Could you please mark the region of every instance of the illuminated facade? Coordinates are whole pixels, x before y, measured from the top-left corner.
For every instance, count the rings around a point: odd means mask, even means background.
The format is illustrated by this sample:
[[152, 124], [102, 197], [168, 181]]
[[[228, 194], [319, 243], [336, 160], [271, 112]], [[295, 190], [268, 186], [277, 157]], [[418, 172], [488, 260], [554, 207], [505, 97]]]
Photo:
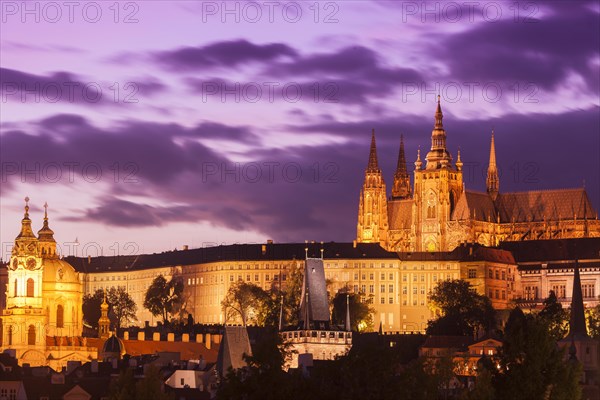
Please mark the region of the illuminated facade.
[[497, 246], [500, 242], [548, 239], [600, 237], [600, 221], [584, 189], [545, 190], [515, 193], [502, 193], [496, 161], [495, 140], [492, 134], [485, 193], [466, 190], [463, 181], [462, 161], [459, 153], [455, 164], [446, 145], [446, 132], [443, 125], [443, 115], [438, 95], [434, 126], [431, 137], [431, 150], [426, 154], [424, 166], [419, 149], [414, 172], [414, 190], [410, 191], [410, 178], [407, 171], [403, 141], [401, 141], [397, 167], [392, 188], [392, 196], [388, 199], [384, 180], [378, 164], [374, 131], [372, 135], [370, 153], [363, 186], [360, 195], [357, 228], [357, 242], [378, 243], [390, 251], [451, 251], [462, 243], [477, 243], [487, 246]]
[[66, 366], [67, 361], [75, 360], [84, 362], [96, 357], [96, 349], [87, 347], [85, 339], [81, 337], [82, 329], [82, 298], [83, 294], [80, 276], [71, 265], [58, 257], [53, 232], [49, 227], [46, 211], [43, 226], [36, 237], [32, 230], [28, 204], [26, 204], [20, 232], [16, 239], [8, 265], [6, 289], [6, 305], [0, 318], [0, 348], [14, 350], [20, 363], [28, 363], [33, 366], [40, 365], [48, 365], [56, 369]]

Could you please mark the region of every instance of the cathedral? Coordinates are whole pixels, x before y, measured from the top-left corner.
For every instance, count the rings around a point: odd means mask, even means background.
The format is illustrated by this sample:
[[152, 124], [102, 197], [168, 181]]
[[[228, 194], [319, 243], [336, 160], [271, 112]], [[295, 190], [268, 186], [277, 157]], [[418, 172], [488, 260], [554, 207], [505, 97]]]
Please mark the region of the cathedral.
[[500, 192], [500, 183], [496, 160], [494, 136], [492, 132], [485, 193], [467, 190], [463, 182], [462, 163], [459, 150], [455, 163], [446, 146], [446, 132], [443, 125], [443, 115], [438, 95], [434, 126], [431, 135], [431, 147], [423, 162], [419, 150], [416, 158], [412, 186], [407, 166], [402, 137], [390, 198], [378, 163], [375, 135], [373, 130], [369, 158], [363, 186], [360, 195], [357, 230], [357, 242], [378, 243], [387, 250], [407, 252], [422, 251], [436, 252], [451, 251], [463, 243], [477, 243], [487, 246], [497, 246], [500, 242], [567, 238], [600, 237], [600, 220], [589, 199], [584, 188], [506, 193]]
[[6, 287], [6, 305], [0, 316], [0, 349], [13, 351], [20, 364], [27, 363], [32, 366], [47, 365], [57, 370], [65, 366], [68, 361], [80, 361], [85, 362], [97, 357], [97, 348], [88, 346], [86, 338], [81, 337], [82, 331], [82, 308], [83, 290], [79, 273], [67, 262], [58, 257], [54, 233], [49, 226], [46, 204], [43, 226], [35, 237], [29, 216], [29, 199], [26, 198], [25, 213], [21, 223], [21, 230], [16, 239], [8, 265], [8, 277]]

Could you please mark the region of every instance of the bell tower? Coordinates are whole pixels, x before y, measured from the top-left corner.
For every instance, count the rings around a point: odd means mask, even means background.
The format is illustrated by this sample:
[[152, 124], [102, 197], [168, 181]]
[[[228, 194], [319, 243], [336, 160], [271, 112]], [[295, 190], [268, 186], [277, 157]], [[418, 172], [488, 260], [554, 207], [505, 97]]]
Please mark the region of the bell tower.
[[419, 155], [415, 163], [414, 180], [414, 201], [413, 210], [414, 232], [417, 251], [451, 251], [452, 241], [449, 237], [449, 229], [448, 224], [463, 187], [462, 162], [459, 157], [456, 167], [452, 163], [452, 157], [446, 146], [446, 132], [443, 125], [443, 116], [439, 95], [434, 120], [434, 125], [431, 136], [431, 148], [426, 157], [425, 169]]
[[45, 347], [45, 329], [47, 322], [47, 317], [43, 307], [42, 285], [43, 277], [43, 263], [40, 254], [40, 246], [38, 238], [33, 233], [29, 216], [29, 199], [28, 196], [25, 200], [25, 212], [21, 224], [21, 230], [16, 239], [8, 266], [6, 297], [6, 309], [2, 311], [2, 327], [1, 331], [3, 348], [12, 348], [17, 350], [17, 358], [21, 358], [24, 353], [30, 351], [31, 361], [35, 362], [45, 359], [42, 352]]
[[381, 169], [379, 167], [378, 162], [374, 128], [372, 134], [369, 159], [366, 171], [362, 190], [360, 194], [358, 218], [357, 231], [357, 242], [374, 243], [379, 243], [383, 248], [387, 247], [388, 224], [387, 201], [386, 188]]

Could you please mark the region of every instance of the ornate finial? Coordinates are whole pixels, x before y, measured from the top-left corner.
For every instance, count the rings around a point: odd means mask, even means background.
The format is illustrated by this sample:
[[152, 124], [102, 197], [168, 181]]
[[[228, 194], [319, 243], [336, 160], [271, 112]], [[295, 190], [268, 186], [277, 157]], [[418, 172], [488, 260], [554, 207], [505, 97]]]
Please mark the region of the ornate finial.
[[44, 207], [45, 211], [44, 215], [44, 219], [46, 219], [47, 221], [48, 215], [47, 213], [48, 209], [48, 204], [49, 203], [45, 202]]
[[459, 146], [457, 153], [457, 157], [456, 166], [458, 171], [461, 171], [462, 169], [463, 163], [461, 159], [460, 147]]
[[29, 206], [28, 204], [30, 200], [29, 196], [25, 197], [25, 203], [26, 201], [25, 210], [25, 216], [28, 217]]
[[415, 162], [415, 166], [417, 170], [420, 170], [422, 165], [422, 163], [420, 155], [420, 146], [418, 147], [417, 156], [417, 160]]

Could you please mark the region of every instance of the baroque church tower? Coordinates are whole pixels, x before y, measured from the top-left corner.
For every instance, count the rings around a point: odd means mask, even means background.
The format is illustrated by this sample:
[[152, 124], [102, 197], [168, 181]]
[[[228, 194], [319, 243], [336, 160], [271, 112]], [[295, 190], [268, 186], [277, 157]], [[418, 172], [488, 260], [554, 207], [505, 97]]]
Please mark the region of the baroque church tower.
[[386, 187], [378, 161], [374, 129], [372, 133], [370, 153], [363, 186], [360, 196], [358, 217], [357, 234], [357, 241], [368, 243], [380, 243], [384, 248], [387, 244], [388, 220]]
[[414, 248], [418, 251], [440, 251], [445, 249], [448, 236], [448, 224], [457, 201], [463, 189], [462, 163], [459, 158], [456, 166], [452, 166], [452, 158], [446, 146], [446, 134], [443, 124], [443, 115], [440, 103], [439, 95], [435, 115], [435, 121], [431, 139], [431, 148], [426, 157], [426, 165], [423, 170], [419, 153], [414, 174], [415, 185], [413, 211], [413, 221], [423, 221], [423, 223], [413, 225]]

